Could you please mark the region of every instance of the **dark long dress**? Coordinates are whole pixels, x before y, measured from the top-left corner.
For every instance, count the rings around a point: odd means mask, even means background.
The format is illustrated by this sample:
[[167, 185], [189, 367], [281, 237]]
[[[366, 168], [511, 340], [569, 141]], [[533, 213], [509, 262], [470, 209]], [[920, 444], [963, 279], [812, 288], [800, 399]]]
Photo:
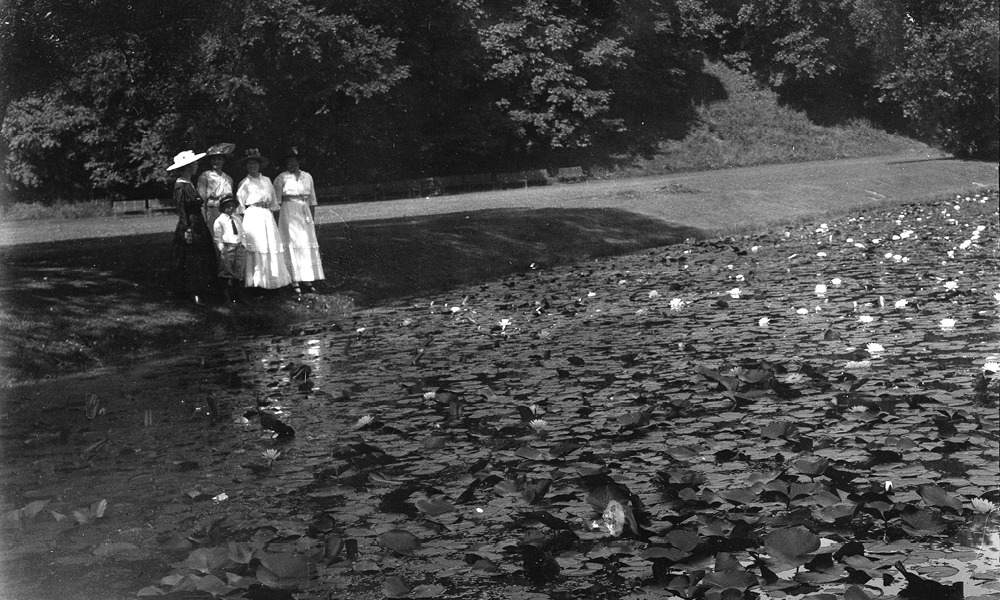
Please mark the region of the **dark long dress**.
[[[202, 208], [204, 201], [199, 195], [191, 182], [179, 178], [175, 183], [173, 195], [179, 218], [174, 237], [174, 264], [180, 274], [182, 292], [189, 295], [204, 295], [212, 284], [217, 271], [215, 251], [211, 232], [205, 220]], [[190, 230], [190, 236], [185, 240], [185, 232]]]

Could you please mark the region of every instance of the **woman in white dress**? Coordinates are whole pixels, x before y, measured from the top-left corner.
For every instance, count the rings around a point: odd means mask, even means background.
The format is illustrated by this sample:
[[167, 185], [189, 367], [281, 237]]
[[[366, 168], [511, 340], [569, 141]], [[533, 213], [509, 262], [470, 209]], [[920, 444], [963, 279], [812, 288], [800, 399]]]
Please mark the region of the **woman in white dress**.
[[285, 158], [287, 170], [275, 178], [274, 186], [280, 204], [279, 229], [283, 240], [286, 244], [291, 276], [293, 280], [295, 293], [300, 294], [302, 285], [309, 292], [315, 292], [313, 283], [324, 278], [320, 253], [315, 228], [315, 209], [317, 202], [313, 181], [310, 174], [300, 169], [300, 155], [294, 146]]
[[272, 211], [278, 209], [278, 201], [270, 179], [260, 173], [260, 168], [269, 162], [255, 149], [248, 149], [246, 155], [240, 159], [248, 174], [239, 184], [236, 196], [243, 210], [244, 239], [246, 251], [245, 274], [245, 287], [259, 287], [267, 289], [281, 288], [291, 283], [291, 278], [286, 265], [287, 257]]

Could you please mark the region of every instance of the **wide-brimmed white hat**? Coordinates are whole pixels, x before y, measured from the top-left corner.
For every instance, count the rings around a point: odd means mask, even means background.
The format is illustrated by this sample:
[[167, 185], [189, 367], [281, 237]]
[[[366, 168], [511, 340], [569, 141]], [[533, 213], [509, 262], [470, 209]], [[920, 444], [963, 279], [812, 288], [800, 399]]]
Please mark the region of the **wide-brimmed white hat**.
[[185, 150], [176, 155], [173, 160], [174, 160], [173, 164], [166, 169], [171, 171], [190, 164], [193, 163], [206, 156], [206, 153], [199, 153], [197, 154], [190, 150]]

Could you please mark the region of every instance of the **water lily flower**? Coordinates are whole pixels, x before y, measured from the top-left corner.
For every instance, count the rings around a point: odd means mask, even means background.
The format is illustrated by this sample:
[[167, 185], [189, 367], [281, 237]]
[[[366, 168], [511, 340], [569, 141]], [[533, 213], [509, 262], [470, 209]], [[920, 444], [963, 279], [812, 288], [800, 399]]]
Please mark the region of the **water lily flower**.
[[538, 405], [537, 404], [533, 404], [528, 407], [532, 414], [536, 415], [540, 414], [545, 411]]
[[672, 310], [679, 311], [685, 305], [684, 301], [678, 298], [675, 298], [670, 301], [670, 307]]
[[834, 278], [831, 280], [831, 284], [835, 286], [839, 286], [842, 284], [842, 280], [839, 278]]
[[221, 493], [213, 497], [212, 500], [216, 502], [221, 502], [226, 500], [230, 497], [224, 492]]
[[537, 431], [545, 430], [548, 424], [546, 420], [542, 419], [535, 419], [528, 422], [529, 427]]
[[815, 287], [815, 294], [818, 296], [822, 296], [826, 294], [828, 289], [826, 285], [822, 284], [817, 284]]
[[744, 275], [740, 274], [738, 274], [733, 278], [737, 281], [744, 281], [745, 279]]
[[821, 251], [816, 253], [817, 257], [818, 257], [822, 258], [827, 256], [827, 253]]
[[863, 360], [861, 361], [849, 361], [845, 366], [845, 370], [861, 370], [870, 368], [872, 362], [867, 360]]
[[361, 428], [368, 425], [374, 421], [374, 415], [364, 415], [358, 419], [355, 425], [355, 428]]
[[754, 253], [758, 252], [759, 248], [759, 246], [752, 246], [750, 249], [751, 252]]
[[797, 384], [802, 382], [806, 380], [807, 376], [801, 373], [797, 372], [792, 372], [786, 374], [780, 378], [783, 383], [790, 384]]
[[994, 294], [993, 297], [996, 303], [1000, 304], [1000, 292], [998, 292]]
[[809, 309], [805, 308], [800, 308], [796, 310], [797, 315], [798, 314], [803, 315], [809, 314]]
[[660, 293], [656, 290], [651, 290], [648, 294], [649, 299], [654, 299], [659, 297]]
[[959, 286], [957, 281], [951, 280], [953, 281], [948, 281], [943, 284], [943, 287], [948, 290], [951, 291], [957, 290]]
[[766, 327], [770, 323], [770, 319], [767, 317], [761, 317], [758, 321], [758, 325], [761, 327]]
[[624, 507], [617, 500], [610, 500], [602, 516], [602, 521], [600, 522], [601, 528], [607, 530], [610, 535], [617, 537], [621, 535], [624, 531], [625, 519]]
[[866, 407], [862, 405], [854, 405], [849, 408], [850, 411], [853, 412], [859, 413], [863, 412], [867, 412], [867, 407]]
[[[590, 298], [594, 297], [597, 295], [596, 292], [591, 292], [588, 292], [587, 297]], [[620, 280], [619, 283], [619, 285], [621, 285], [625, 283], [625, 280]]]
[[893, 257], [893, 253], [891, 252], [887, 252], [883, 255], [885, 259], [890, 259]]
[[741, 293], [741, 289], [737, 287], [737, 288], [730, 289], [727, 293], [733, 298], [736, 299], [740, 298]]
[[860, 315], [858, 318], [859, 322], [866, 324], [871, 323], [874, 321], [874, 317], [873, 317], [869, 315]]
[[972, 244], [972, 240], [965, 240], [959, 245], [959, 249], [964, 250], [968, 249]]
[[982, 369], [983, 371], [992, 373], [996, 374], [996, 373], [1000, 372], [1000, 362], [989, 361], [983, 364]]
[[461, 311], [462, 310], [461, 307], [457, 306], [453, 306], [449, 309], [452, 314], [457, 313]]
[[885, 348], [881, 344], [877, 343], [868, 343], [866, 347], [867, 351], [871, 354], [875, 354], [880, 353], [885, 351]]
[[896, 309], [902, 309], [906, 307], [908, 303], [909, 302], [905, 299], [901, 299], [901, 300], [896, 301], [894, 305]]
[[944, 318], [940, 320], [940, 325], [942, 329], [950, 329], [954, 328], [957, 322], [955, 319], [948, 318]]
[[508, 318], [503, 318], [505, 319], [501, 319], [498, 323], [500, 326], [502, 331], [512, 324], [512, 321]]
[[883, 482], [883, 491], [886, 493], [892, 493], [894, 488], [893, 483], [889, 480], [887, 480]]
[[879, 296], [879, 304], [880, 308], [883, 308], [885, 305], [885, 301], [883, 296]]
[[427, 391], [429, 392], [425, 392], [422, 396], [425, 401], [430, 401], [435, 399], [436, 397], [436, 391]]
[[990, 501], [983, 498], [973, 498], [971, 501], [972, 506], [975, 511], [982, 514], [989, 514], [998, 509], [998, 505]]
[[267, 449], [261, 453], [263, 457], [270, 462], [277, 460], [281, 456], [281, 452], [274, 449]]

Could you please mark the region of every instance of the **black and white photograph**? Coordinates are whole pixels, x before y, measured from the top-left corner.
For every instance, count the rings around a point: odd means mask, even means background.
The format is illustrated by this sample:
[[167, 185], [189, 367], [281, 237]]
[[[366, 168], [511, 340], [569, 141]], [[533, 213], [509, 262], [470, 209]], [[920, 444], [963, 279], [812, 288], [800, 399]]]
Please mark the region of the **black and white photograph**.
[[0, 0], [0, 597], [4, 600], [655, 600], [1000, 600], [1000, 4], [991, 0]]

